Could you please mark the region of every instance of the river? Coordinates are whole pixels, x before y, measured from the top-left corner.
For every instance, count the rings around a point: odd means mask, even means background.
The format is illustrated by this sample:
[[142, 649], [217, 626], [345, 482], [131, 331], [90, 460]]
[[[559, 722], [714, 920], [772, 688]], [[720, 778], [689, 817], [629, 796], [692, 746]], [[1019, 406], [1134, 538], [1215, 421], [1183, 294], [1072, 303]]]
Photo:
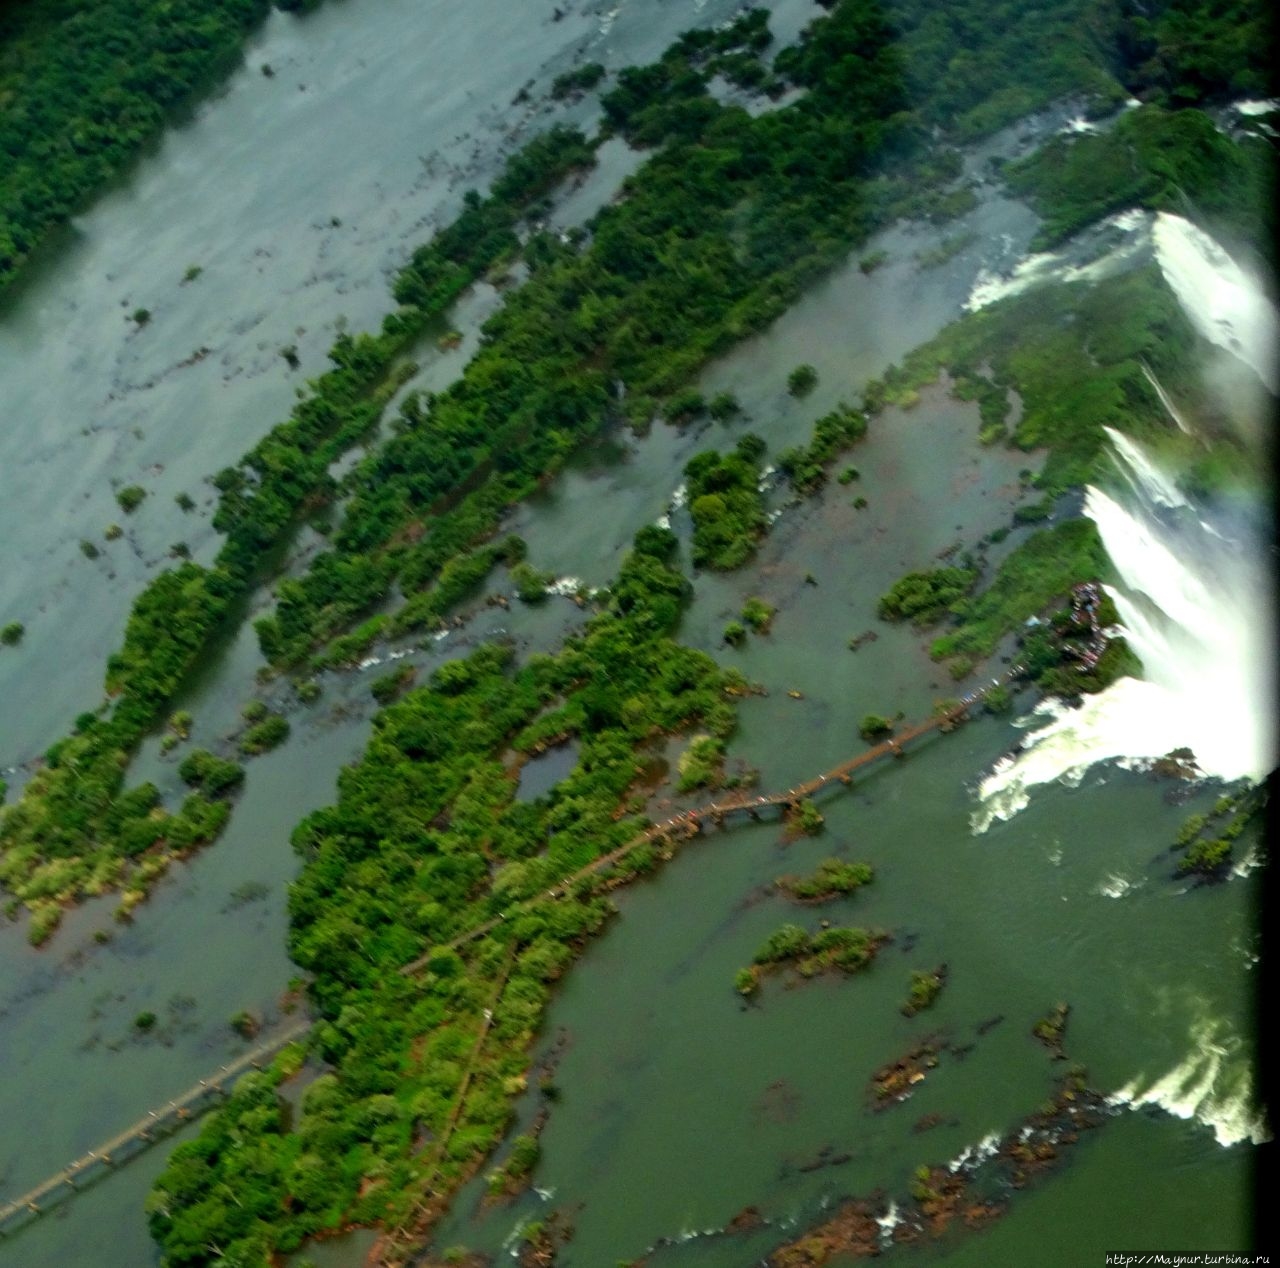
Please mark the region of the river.
[[[776, 827], [747, 828], [697, 846], [657, 877], [620, 894], [622, 916], [569, 976], [548, 1017], [545, 1044], [569, 1035], [535, 1184], [580, 1211], [566, 1263], [593, 1267], [725, 1222], [750, 1202], [775, 1220], [811, 1221], [832, 1194], [901, 1188], [919, 1161], [946, 1159], [1022, 1117], [1047, 1096], [1051, 1067], [1028, 1029], [1059, 997], [1073, 1002], [1069, 1049], [1100, 1087], [1139, 1099], [1164, 1083], [1163, 1103], [1213, 1121], [1133, 1111], [1118, 1119], [989, 1235], [948, 1252], [958, 1262], [1022, 1261], [1044, 1240], [1046, 1221], [1088, 1225], [1088, 1247], [1127, 1246], [1140, 1209], [1154, 1243], [1222, 1248], [1241, 1241], [1249, 1148], [1216, 1142], [1249, 1127], [1241, 1098], [1189, 1105], [1179, 1094], [1221, 1047], [1219, 1093], [1248, 1066], [1255, 877], [1189, 893], [1168, 879], [1167, 845], [1183, 816], [1213, 799], [1207, 787], [1176, 807], [1152, 775], [1107, 767], [1038, 789], [1019, 813], [974, 836], [979, 779], [1020, 736], [993, 718], [939, 740], [828, 804], [825, 837], [781, 848]], [[463, 5], [343, 0], [300, 20], [273, 15], [234, 78], [84, 217], [20, 290], [0, 323], [0, 368], [11, 410], [0, 444], [0, 527], [19, 566], [0, 575], [0, 610], [29, 627], [21, 649], [0, 656], [0, 768], [25, 763], [101, 695], [102, 664], [135, 593], [178, 539], [209, 558], [211, 490], [201, 483], [286, 414], [298, 381], [320, 370], [339, 313], [353, 330], [372, 326], [387, 306], [387, 273], [518, 140], [551, 120], [541, 97], [509, 107], [516, 88], [590, 58], [615, 66], [651, 59], [684, 26], [720, 20], [735, 4], [566, 4], [562, 21], [489, 0]], [[16, 1194], [243, 1049], [227, 1020], [249, 1008], [271, 1029], [286, 1016], [285, 886], [297, 867], [287, 839], [296, 820], [333, 797], [336, 772], [364, 745], [373, 666], [323, 677], [321, 700], [293, 713], [291, 741], [254, 762], [225, 837], [168, 878], [128, 926], [114, 924], [110, 898], [76, 912], [45, 951], [30, 950], [18, 925], [0, 929], [1, 1193]], [[976, 448], [977, 411], [930, 390], [912, 411], [888, 410], [851, 458], [862, 480], [782, 511], [756, 563], [737, 575], [701, 576], [680, 637], [735, 661], [773, 693], [745, 704], [733, 752], [781, 788], [855, 751], [858, 720], [869, 711], [919, 716], [952, 690], [911, 630], [879, 626], [879, 639], [853, 654], [846, 641], [874, 625], [874, 598], [905, 570], [1007, 523], [1032, 456]], [[665, 514], [687, 539], [687, 516], [672, 501], [689, 455], [753, 429], [775, 450], [806, 434], [813, 419], [962, 312], [981, 276], [1008, 270], [1030, 242], [1035, 217], [987, 185], [969, 218], [944, 230], [893, 228], [869, 245], [889, 258], [868, 276], [851, 260], [772, 327], [709, 369], [702, 386], [739, 395], [742, 421], [602, 443], [511, 520], [537, 567], [603, 584], [636, 528]], [[899, 940], [864, 978], [788, 991], [769, 983], [761, 1007], [742, 1008], [730, 984], [763, 936], [790, 913], [760, 888], [831, 853], [873, 861], [878, 879], [849, 904], [850, 919], [891, 928]], [[155, 1262], [141, 1207], [166, 1151], [160, 1147], [0, 1246], [0, 1263], [35, 1268], [86, 1261], [121, 1268]], [[948, 1062], [907, 1105], [872, 1118], [862, 1108], [864, 1078], [919, 1030], [897, 1014], [910, 970], [946, 960], [953, 974], [928, 1024], [967, 1036], [982, 1017], [1007, 1015], [965, 1061]], [[477, 608], [464, 628], [406, 657], [425, 670], [496, 631], [513, 633], [522, 652], [555, 646], [582, 615], [566, 598], [534, 608]], [[247, 623], [184, 697], [200, 743], [229, 732], [262, 663]], [[468, 1192], [439, 1238], [495, 1250], [519, 1223], [548, 1209], [537, 1193], [478, 1217]], [[418, 385], [439, 388], [460, 370], [497, 295], [481, 286], [458, 307], [459, 351], [425, 350]], [[651, 1260], [738, 1266], [779, 1238], [776, 1228], [752, 1242], [694, 1237]], [[774, 632], [728, 654], [719, 633], [751, 592], [779, 605]], [[616, 145], [597, 174], [554, 213], [563, 224], [589, 213], [635, 161]], [[134, 767], [172, 793], [178, 783], [153, 738]], [[975, 242], [940, 267], [923, 268], [914, 257], [969, 229]], [[801, 403], [786, 394], [786, 373], [801, 360], [819, 369], [819, 388]], [[817, 10], [786, 0], [773, 27], [784, 39]], [[799, 1168], [831, 1144], [854, 1155], [839, 1171]], [[137, 482], [149, 490], [142, 508], [125, 518], [112, 489]], [[910, 1124], [934, 1108], [958, 1122], [915, 1136]], [[334, 1268], [359, 1262], [359, 1240], [324, 1249]], [[145, 1038], [131, 1024], [146, 1009], [160, 1020]], [[142, 304], [154, 314], [137, 332], [125, 315]], [[302, 364], [292, 375], [279, 352], [292, 343]], [[185, 490], [200, 504], [187, 516], [172, 501]]]

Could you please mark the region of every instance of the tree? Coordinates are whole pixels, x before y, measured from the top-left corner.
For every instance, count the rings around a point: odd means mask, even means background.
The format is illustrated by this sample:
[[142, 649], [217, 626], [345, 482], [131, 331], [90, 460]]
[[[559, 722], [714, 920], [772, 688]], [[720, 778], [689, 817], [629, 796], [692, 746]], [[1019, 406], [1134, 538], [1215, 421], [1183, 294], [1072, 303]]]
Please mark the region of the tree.
[[818, 380], [817, 370], [811, 365], [806, 363], [797, 366], [788, 374], [787, 384], [788, 392], [794, 397], [800, 398], [806, 396], [816, 387]]

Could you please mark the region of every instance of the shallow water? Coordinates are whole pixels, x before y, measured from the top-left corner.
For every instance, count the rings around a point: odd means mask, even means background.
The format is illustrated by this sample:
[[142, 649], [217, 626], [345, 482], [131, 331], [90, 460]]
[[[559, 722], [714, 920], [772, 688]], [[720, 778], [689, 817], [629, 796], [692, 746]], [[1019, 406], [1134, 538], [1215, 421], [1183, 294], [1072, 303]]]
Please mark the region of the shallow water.
[[[976, 840], [968, 831], [977, 777], [1017, 738], [1006, 721], [985, 720], [873, 774], [828, 804], [824, 838], [781, 848], [776, 825], [744, 829], [698, 844], [656, 878], [619, 894], [623, 916], [569, 977], [550, 1014], [545, 1042], [570, 1034], [535, 1182], [561, 1204], [585, 1203], [566, 1264], [606, 1264], [692, 1230], [718, 1227], [749, 1202], [773, 1218], [811, 1220], [826, 1195], [903, 1187], [915, 1164], [947, 1158], [1040, 1105], [1053, 1070], [1028, 1028], [1061, 997], [1074, 1004], [1068, 1048], [1105, 1090], [1154, 1083], [1183, 1063], [1205, 1018], [1247, 1035], [1252, 880], [1181, 895], [1163, 853], [1183, 815], [1145, 775], [1092, 772], [1078, 789], [1051, 785], [1015, 820]], [[27, 759], [100, 694], [101, 666], [134, 593], [180, 535], [204, 557], [212, 548], [201, 482], [285, 415], [295, 385], [277, 350], [296, 341], [306, 374], [317, 372], [339, 311], [361, 329], [387, 308], [385, 274], [496, 162], [511, 126], [550, 118], [505, 104], [530, 75], [543, 84], [581, 53], [617, 65], [654, 56], [682, 26], [724, 17], [732, 3], [576, 5], [561, 23], [529, 19], [492, 0], [467, 6], [333, 4], [301, 22], [274, 17], [230, 86], [79, 223], [77, 237], [30, 282], [0, 328], [0, 368], [15, 403], [0, 439], [0, 525], [21, 565], [0, 575], [0, 613], [29, 625], [23, 648], [0, 655], [0, 764]], [[320, 702], [290, 709], [293, 738], [253, 763], [226, 836], [169, 877], [128, 927], [113, 924], [109, 899], [74, 914], [46, 952], [30, 951], [17, 927], [0, 930], [0, 1020], [5, 1032], [0, 1192], [17, 1192], [242, 1049], [227, 1020], [244, 1008], [275, 1022], [292, 969], [284, 953], [285, 887], [297, 867], [287, 837], [300, 816], [332, 799], [336, 772], [361, 751], [373, 705], [367, 688], [408, 640], [360, 672], [323, 675]], [[732, 754], [760, 769], [764, 788], [784, 787], [858, 751], [857, 724], [866, 711], [920, 715], [955, 688], [927, 658], [920, 633], [874, 623], [875, 598], [898, 576], [1007, 522], [1034, 456], [976, 447], [977, 411], [928, 391], [914, 411], [887, 411], [847, 458], [863, 478], [783, 511], [753, 566], [735, 575], [702, 574], [680, 635], [768, 685], [771, 695], [746, 702]], [[636, 529], [666, 513], [688, 457], [753, 429], [776, 450], [806, 437], [813, 420], [959, 313], [981, 271], [1010, 268], [1035, 228], [1029, 211], [986, 188], [978, 211], [943, 231], [895, 227], [858, 253], [884, 246], [889, 262], [868, 277], [851, 260], [762, 335], [708, 370], [703, 388], [736, 392], [746, 415], [731, 425], [608, 439], [511, 520], [538, 567], [604, 584]], [[959, 1259], [996, 1245], [1018, 1260], [1044, 1240], [1038, 1210], [1075, 1224], [1099, 1207], [1095, 1244], [1124, 1229], [1119, 1178], [1147, 1166], [1169, 1244], [1229, 1246], [1240, 1239], [1243, 1147], [1224, 1151], [1198, 1123], [1131, 1112], [1111, 1124], [991, 1233], [955, 1250]], [[830, 915], [890, 928], [898, 939], [860, 979], [764, 987], [762, 1007], [742, 1008], [730, 982], [764, 935], [796, 912], [760, 888], [831, 853], [875, 862], [876, 884]], [[91, 1236], [106, 1268], [154, 1262], [141, 1205], [167, 1150], [160, 1148], [0, 1247], [0, 1264], [74, 1263]], [[1008, 1016], [964, 1061], [948, 1059], [906, 1105], [872, 1117], [862, 1107], [866, 1075], [921, 1033], [946, 1025], [960, 1036], [997, 1011]], [[554, 647], [583, 615], [565, 598], [534, 607], [477, 608], [466, 629], [410, 651], [420, 675], [487, 636], [511, 632], [522, 651]], [[196, 714], [194, 743], [226, 742], [262, 662], [247, 624], [178, 703]], [[481, 286], [451, 316], [465, 341], [454, 355], [424, 344], [417, 386], [437, 387], [460, 369], [497, 294]], [[547, 1210], [536, 1194], [474, 1223], [470, 1193], [442, 1231], [441, 1242], [498, 1246], [519, 1219]], [[618, 145], [550, 217], [560, 227], [591, 214], [636, 159]], [[774, 631], [735, 653], [721, 645], [722, 626], [754, 592], [779, 605]], [[935, 1010], [909, 1023], [898, 1014], [910, 972], [946, 960], [953, 973]], [[748, 1243], [694, 1239], [652, 1261], [734, 1265], [772, 1244], [773, 1233]], [[914, 255], [971, 228], [978, 241], [936, 270], [918, 269]], [[174, 764], [151, 739], [131, 772], [175, 791]], [[130, 532], [91, 564], [76, 545], [118, 519]], [[785, 376], [801, 360], [818, 367], [819, 387], [801, 403], [786, 395]], [[112, 500], [111, 483], [143, 482], [150, 498], [126, 521]], [[317, 1262], [355, 1265], [366, 1239], [318, 1247]], [[840, 1170], [798, 1170], [828, 1143], [854, 1155]], [[917, 1137], [910, 1124], [933, 1108], [960, 1119]], [[161, 1015], [160, 1034], [136, 1040], [132, 1019], [145, 1008]], [[780, 6], [779, 34], [815, 11], [807, 2]], [[156, 314], [140, 333], [123, 316], [142, 302]], [[291, 571], [322, 543], [304, 535], [292, 549]], [[203, 505], [188, 518], [171, 501], [184, 488]], [[854, 654], [846, 640], [871, 627], [880, 637]], [[213, 352], [188, 368], [171, 368], [203, 344]], [[1190, 1193], [1206, 1194], [1207, 1216], [1190, 1214]], [[179, 286], [188, 263], [206, 272]]]

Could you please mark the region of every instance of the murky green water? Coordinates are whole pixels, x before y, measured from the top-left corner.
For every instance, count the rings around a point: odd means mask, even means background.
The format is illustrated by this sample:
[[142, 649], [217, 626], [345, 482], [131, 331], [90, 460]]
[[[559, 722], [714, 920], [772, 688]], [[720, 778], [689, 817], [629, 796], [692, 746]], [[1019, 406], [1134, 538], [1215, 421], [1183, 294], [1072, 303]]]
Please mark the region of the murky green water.
[[[1166, 786], [1126, 772], [1091, 773], [1079, 788], [1048, 788], [1015, 820], [975, 839], [968, 828], [976, 776], [1017, 740], [1008, 721], [983, 720], [869, 776], [825, 805], [825, 836], [782, 847], [776, 825], [740, 829], [696, 844], [656, 878], [619, 894], [622, 916], [567, 979], [548, 1020], [545, 1044], [568, 1035], [535, 1182], [554, 1205], [581, 1206], [567, 1265], [606, 1265], [692, 1231], [719, 1228], [750, 1202], [772, 1220], [810, 1222], [828, 1197], [904, 1187], [911, 1170], [1013, 1125], [1046, 1097], [1054, 1069], [1028, 1029], [1059, 998], [1074, 1004], [1067, 1049], [1107, 1091], [1175, 1069], [1215, 1025], [1218, 1043], [1249, 1034], [1252, 879], [1182, 894], [1163, 853], [1186, 810], [1166, 804]], [[232, 83], [80, 224], [0, 319], [0, 370], [10, 408], [0, 432], [0, 527], [19, 566], [0, 574], [0, 615], [27, 622], [25, 644], [0, 656], [0, 766], [26, 761], [99, 696], [102, 666], [134, 594], [176, 539], [210, 555], [208, 476], [287, 412], [295, 384], [278, 350], [296, 343], [305, 373], [318, 371], [339, 313], [359, 330], [386, 308], [386, 274], [546, 110], [506, 105], [530, 76], [544, 83], [582, 54], [618, 65], [651, 58], [683, 27], [724, 17], [732, 3], [585, 5], [558, 22], [491, 0], [468, 4], [344, 1], [300, 21], [273, 18]], [[243, 1008], [278, 1026], [291, 967], [284, 953], [284, 888], [296, 868], [287, 837], [300, 816], [332, 799], [336, 772], [361, 751], [372, 709], [374, 666], [324, 678], [322, 700], [291, 713], [292, 739], [253, 763], [226, 836], [169, 878], [128, 927], [114, 924], [108, 899], [75, 913], [47, 951], [30, 951], [18, 926], [1, 930], [0, 1194], [15, 1194], [243, 1049], [227, 1020]], [[763, 787], [786, 787], [858, 750], [857, 723], [869, 711], [917, 716], [953, 690], [911, 631], [875, 625], [875, 599], [900, 573], [1008, 522], [1028, 456], [977, 449], [977, 412], [929, 392], [912, 412], [888, 411], [849, 458], [863, 478], [783, 511], [753, 566], [731, 576], [700, 575], [681, 637], [743, 667], [772, 692], [745, 704], [733, 754], [760, 769]], [[704, 387], [737, 393], [746, 416], [732, 425], [610, 439], [510, 521], [538, 567], [604, 584], [637, 527], [665, 514], [691, 454], [756, 430], [776, 450], [807, 435], [811, 421], [955, 316], [980, 267], [1014, 259], [1033, 231], [1030, 213], [988, 191], [968, 222], [979, 243], [936, 270], [913, 263], [941, 234], [896, 228], [880, 238], [889, 262], [867, 277], [851, 261], [774, 326], [708, 371]], [[1081, 1247], [1239, 1245], [1249, 1147], [1221, 1148], [1199, 1124], [1132, 1111], [1113, 1121], [993, 1230], [948, 1252], [956, 1262], [1025, 1262], [1053, 1226], [1081, 1227]], [[797, 912], [763, 889], [831, 853], [875, 863], [876, 884], [822, 914], [885, 927], [896, 937], [870, 972], [847, 982], [767, 983], [759, 1006], [743, 1007], [730, 983], [764, 936]], [[0, 1246], [0, 1263], [37, 1267], [87, 1262], [124, 1268], [155, 1261], [141, 1211], [162, 1147]], [[941, 1027], [960, 1040], [997, 1012], [1007, 1017], [963, 1060], [948, 1058], [907, 1103], [878, 1116], [865, 1111], [866, 1076], [921, 1034]], [[196, 715], [194, 741], [206, 745], [232, 732], [262, 660], [247, 624], [179, 703]], [[553, 647], [582, 616], [566, 599], [532, 608], [479, 608], [465, 628], [408, 656], [423, 671], [494, 633], [511, 632], [523, 651]], [[469, 1191], [439, 1238], [495, 1250], [516, 1225], [549, 1209], [537, 1193], [479, 1217]], [[424, 345], [417, 386], [439, 388], [461, 369], [498, 294], [480, 286], [453, 315], [465, 342], [452, 354]], [[743, 1265], [783, 1236], [774, 1228], [750, 1240], [697, 1238], [653, 1254], [652, 1264]], [[551, 217], [563, 227], [607, 199], [636, 157], [616, 144]], [[910, 1022], [898, 1014], [911, 971], [945, 960], [952, 973], [936, 1009]], [[731, 652], [720, 633], [750, 593], [779, 606], [773, 632]], [[174, 762], [151, 740], [133, 771], [176, 793]], [[801, 403], [786, 395], [785, 376], [801, 360], [818, 367], [819, 388]], [[362, 1238], [321, 1248], [318, 1263], [357, 1264], [367, 1244]], [[115, 506], [112, 486], [139, 482], [150, 496], [132, 518]], [[773, 25], [784, 38], [815, 10], [788, 1]], [[853, 1156], [838, 1169], [801, 1170], [826, 1145]], [[956, 1123], [916, 1136], [911, 1124], [935, 1109]], [[142, 303], [156, 315], [136, 334], [123, 315]], [[319, 540], [301, 537], [288, 566], [299, 569]], [[161, 1019], [146, 1039], [131, 1024], [145, 1009]], [[872, 627], [880, 637], [852, 654], [847, 639]], [[185, 489], [201, 504], [189, 517], [172, 502]], [[97, 562], [80, 554], [82, 537], [104, 548]], [[100, 539], [112, 521], [128, 530], [115, 544]]]
[[[549, 1015], [543, 1051], [563, 1050], [554, 1079], [563, 1092], [544, 1131], [534, 1192], [497, 1211], [482, 1209], [477, 1181], [436, 1240], [493, 1251], [555, 1207], [571, 1211], [577, 1232], [561, 1257], [567, 1265], [609, 1264], [651, 1253], [650, 1263], [741, 1266], [820, 1217], [824, 1201], [882, 1189], [902, 1195], [916, 1165], [946, 1162], [990, 1133], [1007, 1133], [1049, 1096], [1055, 1069], [1029, 1030], [1059, 999], [1073, 1004], [1067, 1049], [1105, 1093], [1137, 1080], [1142, 1090], [1181, 1067], [1193, 1086], [1223, 1048], [1215, 1089], [1229, 1102], [1251, 1062], [1254, 882], [1191, 891], [1173, 879], [1168, 847], [1182, 819], [1211, 795], [1172, 805], [1170, 784], [1118, 770], [1091, 770], [1079, 786], [1043, 789], [1019, 817], [973, 836], [976, 778], [1018, 739], [1011, 722], [986, 719], [869, 775], [829, 804], [823, 838], [783, 846], [777, 826], [742, 827], [694, 845], [658, 877], [620, 894], [621, 918], [570, 976]], [[1026, 455], [977, 450], [975, 411], [928, 392], [912, 412], [888, 411], [849, 457], [863, 478], [785, 511], [749, 570], [700, 576], [680, 637], [739, 665], [772, 693], [745, 703], [733, 753], [759, 769], [763, 788], [785, 788], [859, 750], [858, 721], [868, 711], [919, 717], [956, 687], [927, 659], [919, 635], [874, 622], [875, 599], [903, 571], [1007, 522]], [[1250, 1146], [1221, 1147], [1208, 1126], [1154, 1111], [1125, 1111], [1068, 1159], [1063, 1175], [1022, 1198], [996, 1230], [937, 1252], [962, 1263], [1018, 1263], [1043, 1254], [1048, 1229], [1074, 1231], [1045, 1261], [1082, 1265], [1120, 1247], [1241, 1248], [1247, 1241]], [[562, 570], [591, 572], [588, 533], [576, 538], [564, 491], [571, 486], [588, 523], [618, 514], [618, 538], [633, 529], [648, 464], [671, 471], [700, 446], [733, 438], [713, 427], [695, 437], [654, 434], [621, 469], [568, 476], [559, 493], [526, 514], [522, 532]], [[759, 1006], [740, 1003], [732, 979], [774, 927], [794, 919], [813, 929], [820, 917], [885, 928], [896, 938], [870, 971], [851, 981], [764, 985]], [[753, 392], [746, 426], [779, 443], [851, 388], [839, 354], [811, 328], [809, 347], [827, 349], [823, 401], [790, 403], [779, 384], [803, 339], [803, 303], [752, 351], [764, 382], [721, 366], [708, 380]], [[962, 1062], [949, 1056], [905, 1104], [878, 1115], [867, 1111], [867, 1077], [923, 1035], [936, 1030], [976, 1048]], [[828, 854], [872, 861], [878, 877], [871, 889], [821, 910], [797, 909], [767, 892], [778, 875], [807, 870]], [[722, 627], [752, 592], [779, 606], [772, 632], [733, 652], [721, 644]], [[899, 1015], [911, 972], [946, 961], [951, 975], [938, 1005], [912, 1021]], [[753, 1237], [707, 1237], [752, 1203], [774, 1224]], [[852, 1157], [839, 1168], [805, 1170], [825, 1149]], [[911, 1130], [921, 1115], [938, 1112], [947, 1122], [923, 1135]], [[847, 639], [875, 627], [878, 640], [851, 654]], [[977, 1023], [1001, 1013], [1005, 1022], [978, 1039]]]

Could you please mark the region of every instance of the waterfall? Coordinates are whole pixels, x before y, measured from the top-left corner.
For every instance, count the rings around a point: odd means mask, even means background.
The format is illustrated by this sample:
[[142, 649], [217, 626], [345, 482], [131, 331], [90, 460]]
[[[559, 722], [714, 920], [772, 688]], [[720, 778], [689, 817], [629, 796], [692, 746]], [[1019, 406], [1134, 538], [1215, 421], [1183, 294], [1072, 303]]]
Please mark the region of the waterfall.
[[1275, 765], [1275, 737], [1271, 711], [1271, 580], [1260, 530], [1244, 521], [1227, 523], [1220, 513], [1195, 506], [1177, 490], [1172, 478], [1137, 441], [1112, 432], [1112, 452], [1123, 479], [1123, 492], [1114, 494], [1092, 486], [1087, 493], [1085, 512], [1095, 522], [1119, 579], [1109, 590], [1119, 612], [1122, 631], [1145, 668], [1143, 679], [1123, 678], [1074, 709], [1046, 700], [1024, 724], [1029, 730], [1016, 757], [1001, 763], [983, 779], [972, 827], [978, 832], [1024, 808], [1035, 785], [1078, 780], [1089, 765], [1113, 758], [1141, 764], [1183, 747], [1192, 749], [1201, 772], [1227, 780], [1260, 779]]
[[1280, 326], [1275, 309], [1254, 277], [1229, 256], [1211, 236], [1181, 217], [1163, 212], [1157, 214], [1152, 232], [1158, 262], [1164, 276], [1195, 328], [1209, 341], [1229, 351], [1253, 369], [1272, 394], [1280, 390], [1280, 376], [1277, 371], [1276, 349]]
[[[1111, 450], [1120, 479], [1118, 490], [1089, 487], [1084, 512], [1095, 522], [1119, 582], [1108, 590], [1116, 605], [1124, 635], [1144, 666], [1142, 679], [1123, 678], [1072, 710], [1057, 700], [1047, 700], [1018, 724], [1028, 731], [1016, 755], [999, 763], [982, 781], [972, 828], [978, 833], [1024, 808], [1035, 785], [1078, 781], [1090, 765], [1110, 759], [1141, 764], [1180, 748], [1191, 748], [1202, 773], [1228, 781], [1263, 778], [1276, 765], [1276, 739], [1272, 716], [1272, 607], [1271, 532], [1247, 515], [1196, 505], [1177, 487], [1176, 479], [1136, 440], [1108, 428]], [[1158, 265], [1190, 321], [1204, 337], [1250, 367], [1274, 395], [1278, 384], [1274, 348], [1280, 321], [1258, 283], [1207, 234], [1180, 217], [1159, 212], [1151, 230]], [[1189, 431], [1187, 422], [1148, 371], [1162, 402], [1179, 427]]]

